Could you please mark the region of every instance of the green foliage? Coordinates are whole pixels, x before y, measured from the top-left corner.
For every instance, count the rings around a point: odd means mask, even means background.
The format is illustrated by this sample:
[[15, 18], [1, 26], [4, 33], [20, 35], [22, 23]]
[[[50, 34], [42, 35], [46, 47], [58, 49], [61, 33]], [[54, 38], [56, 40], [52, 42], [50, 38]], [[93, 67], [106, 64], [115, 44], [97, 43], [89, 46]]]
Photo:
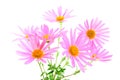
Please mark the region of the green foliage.
[[[64, 75], [66, 68], [65, 70], [65, 66], [69, 66], [69, 59], [65, 57], [63, 57], [60, 62], [58, 66], [56, 63], [53, 64], [49, 62], [48, 65], [48, 67], [46, 71], [44, 70], [42, 71], [40, 76], [44, 78], [41, 80], [68, 80], [70, 79], [66, 79], [66, 77], [78, 74], [79, 72], [80, 74], [80, 70], [77, 70], [73, 73], [67, 76]], [[58, 54], [55, 56], [58, 57], [59, 51], [58, 53], [57, 51]], [[65, 65], [62, 65], [63, 64]], [[43, 66], [43, 65], [42, 64], [42, 66]]]
[[61, 67], [61, 65], [57, 66], [54, 64], [55, 65], [49, 64], [48, 63], [48, 67], [47, 71], [49, 72], [42, 72], [41, 75], [42, 76], [46, 74], [46, 78], [45, 76], [44, 80], [61, 80], [63, 78], [64, 74], [64, 73], [66, 69]]
[[77, 74], [80, 73], [80, 70], [76, 70], [74, 73], [75, 76]]

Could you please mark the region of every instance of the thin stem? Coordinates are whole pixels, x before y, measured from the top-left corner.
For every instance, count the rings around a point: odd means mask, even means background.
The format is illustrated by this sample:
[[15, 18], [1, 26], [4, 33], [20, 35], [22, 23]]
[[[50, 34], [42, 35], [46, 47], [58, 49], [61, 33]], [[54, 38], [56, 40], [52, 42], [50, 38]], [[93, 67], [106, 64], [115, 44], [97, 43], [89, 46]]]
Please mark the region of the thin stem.
[[43, 69], [46, 75], [47, 78], [47, 73], [46, 73], [43, 63], [42, 65]]
[[60, 29], [62, 29], [62, 22], [60, 22]]
[[[80, 70], [75, 71], [74, 73], [67, 75], [62, 78], [64, 78], [75, 75], [76, 74], [80, 72]], [[92, 64], [94, 62], [92, 60], [88, 63]], [[83, 66], [86, 67], [88, 65]], [[65, 66], [64, 65], [64, 67], [65, 67]]]
[[[62, 22], [60, 22], [60, 31], [62, 28]], [[60, 40], [60, 36], [58, 39], [58, 48], [59, 46]]]
[[54, 72], [53, 79], [54, 80], [55, 80], [56, 74]]
[[[57, 64], [58, 56], [59, 56], [59, 52], [57, 51], [55, 63], [55, 66]], [[56, 76], [55, 71], [53, 74], [53, 80], [55, 80]], [[60, 37], [58, 37], [58, 46], [59, 48], [60, 41]], [[60, 31], [62, 28], [62, 22], [60, 22]], [[58, 64], [58, 66], [59, 66], [59, 65]]]
[[[48, 64], [49, 62], [52, 66], [52, 60], [51, 58], [50, 63], [48, 59]], [[50, 50], [50, 46], [49, 45], [48, 50]], [[54, 55], [51, 54], [50, 56], [52, 57]], [[51, 74], [54, 75], [54, 73]], [[46, 74], [46, 76], [47, 76], [47, 75]]]
[[62, 66], [64, 67], [69, 64], [69, 58], [67, 58], [65, 64]]
[[71, 76], [75, 75], [74, 74], [74, 73], [67, 75], [62, 78], [65, 78]]
[[81, 70], [76, 70], [74, 73], [67, 75], [62, 78], [64, 78], [75, 75], [79, 73], [80, 71]]
[[[56, 66], [59, 53], [57, 50], [57, 53], [55, 63], [54, 65]], [[56, 75], [54, 70], [53, 75], [53, 80], [55, 80]]]
[[[42, 73], [43, 73], [42, 67], [40, 62], [38, 62], [39, 67]], [[43, 76], [43, 80], [45, 79], [44, 74]]]
[[[56, 61], [55, 59], [55, 64], [57, 64], [57, 60], [59, 55], [59, 52], [57, 50]], [[59, 48], [60, 40], [60, 36], [58, 39], [58, 46]], [[60, 22], [60, 31], [62, 28], [62, 22]]]

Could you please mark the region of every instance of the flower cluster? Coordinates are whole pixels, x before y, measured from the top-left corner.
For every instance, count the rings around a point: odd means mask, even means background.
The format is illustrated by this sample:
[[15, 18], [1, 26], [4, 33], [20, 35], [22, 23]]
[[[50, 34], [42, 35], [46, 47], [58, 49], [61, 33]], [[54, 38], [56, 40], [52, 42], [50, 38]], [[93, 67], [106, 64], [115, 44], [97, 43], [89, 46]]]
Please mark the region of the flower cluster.
[[[86, 20], [84, 23], [84, 25], [80, 24], [74, 29], [70, 29], [69, 32], [64, 28], [63, 29], [62, 24], [68, 19], [73, 17], [75, 16], [71, 16], [72, 10], [65, 9], [64, 11], [60, 5], [57, 12], [54, 10], [53, 9], [48, 11], [49, 12], [45, 12], [44, 19], [50, 22], [57, 22], [60, 24], [60, 28], [54, 29], [49, 27], [48, 25], [44, 24], [39, 27], [35, 27], [33, 26], [23, 29], [20, 27], [19, 27], [23, 34], [24, 35], [20, 35], [16, 34], [20, 37], [15, 40], [17, 40], [21, 43], [18, 44], [20, 48], [21, 46], [22, 52], [21, 50], [17, 50], [17, 54], [21, 56], [22, 56], [21, 60], [25, 60], [25, 64], [29, 64], [33, 61], [39, 62], [38, 63], [41, 69], [41, 75], [43, 80], [60, 80], [68, 76], [64, 76], [65, 66], [71, 65], [73, 67], [79, 66], [79, 70], [75, 71], [72, 75], [79, 73], [79, 71], [85, 71], [85, 68], [88, 64], [88, 66], [92, 66], [92, 63], [90, 62], [97, 61], [101, 61], [103, 62], [111, 60], [112, 54], [111, 56], [107, 50], [103, 48], [103, 43], [104, 45], [105, 41], [108, 41], [109, 33], [109, 28], [105, 27], [104, 23], [100, 20], [98, 18], [94, 19], [90, 20], [92, 21]], [[57, 58], [58, 58], [60, 54], [62, 54], [61, 57], [60, 63], [61, 64], [57, 65]], [[47, 72], [45, 69], [44, 71], [44, 65], [45, 65], [48, 64]], [[54, 43], [56, 39], [57, 41], [58, 39], [58, 45], [57, 45]], [[66, 64], [63, 66], [61, 65], [63, 61]], [[70, 36], [67, 36], [67, 32], [68, 32]], [[53, 44], [55, 44], [53, 47], [50, 46]], [[71, 63], [70, 65], [69, 63], [69, 59]], [[59, 52], [63, 51], [62, 52], [62, 53]], [[55, 61], [55, 63], [52, 62]]]

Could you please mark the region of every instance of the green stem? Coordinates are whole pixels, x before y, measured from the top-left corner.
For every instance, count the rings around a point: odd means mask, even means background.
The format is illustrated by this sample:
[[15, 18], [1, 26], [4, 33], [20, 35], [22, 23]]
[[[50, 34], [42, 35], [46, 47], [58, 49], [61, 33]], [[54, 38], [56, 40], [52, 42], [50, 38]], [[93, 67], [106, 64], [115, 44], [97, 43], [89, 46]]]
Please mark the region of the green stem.
[[76, 70], [74, 73], [67, 75], [62, 78], [64, 78], [75, 75], [79, 73], [80, 71], [81, 70]]
[[[62, 28], [62, 22], [60, 22], [60, 31]], [[58, 48], [59, 46], [60, 40], [60, 36], [58, 39]]]
[[59, 52], [57, 51], [56, 59], [55, 62], [55, 66], [57, 64], [58, 56], [59, 56]]
[[44, 73], [45, 72], [47, 78], [47, 73], [46, 73], [43, 63], [42, 65]]
[[62, 22], [60, 22], [60, 29], [62, 29]]
[[[54, 65], [56, 66], [59, 54], [58, 50], [57, 53], [55, 63]], [[56, 76], [55, 71], [53, 74], [53, 80], [55, 80]], [[58, 46], [59, 48], [60, 40], [60, 36], [58, 39]], [[60, 31], [62, 28], [62, 22], [60, 22]], [[59, 66], [59, 65], [58, 64], [58, 66]]]
[[[39, 67], [42, 73], [43, 73], [42, 67], [40, 62], [38, 62]], [[45, 79], [44, 74], [43, 76], [43, 80]]]
[[[55, 59], [55, 64], [57, 64], [57, 60], [59, 55], [59, 52], [57, 50], [56, 61]], [[60, 36], [58, 39], [58, 46], [59, 48], [60, 40]], [[62, 28], [62, 22], [60, 22], [60, 31]]]
[[53, 80], [55, 80], [56, 74], [53, 75]]
[[[64, 78], [75, 75], [79, 73], [80, 71], [81, 70], [76, 70], [74, 73], [67, 75], [62, 78]], [[91, 64], [94, 62], [92, 61], [88, 62]], [[83, 66], [86, 67], [86, 66], [87, 65]], [[64, 66], [65, 68], [65, 65]]]
[[62, 66], [64, 67], [68, 65], [69, 65], [69, 58], [67, 58], [65, 64]]
[[[57, 50], [57, 53], [55, 63], [54, 65], [56, 66], [59, 53]], [[53, 75], [53, 80], [55, 80], [56, 74], [55, 75], [56, 72], [54, 70]]]
[[64, 78], [75, 75], [73, 73], [68, 75], [67, 75], [62, 78]]

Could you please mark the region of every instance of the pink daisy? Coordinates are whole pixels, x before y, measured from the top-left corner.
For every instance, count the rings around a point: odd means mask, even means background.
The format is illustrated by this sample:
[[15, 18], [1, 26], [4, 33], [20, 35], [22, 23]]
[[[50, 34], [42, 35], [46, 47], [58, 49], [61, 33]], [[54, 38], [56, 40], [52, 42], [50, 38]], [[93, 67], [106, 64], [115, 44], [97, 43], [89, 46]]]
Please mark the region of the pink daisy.
[[86, 46], [87, 46], [84, 42], [82, 38], [81, 37], [81, 36], [76, 37], [76, 29], [73, 34], [72, 30], [71, 28], [70, 35], [70, 41], [68, 38], [64, 33], [62, 38], [63, 40], [61, 43], [61, 45], [64, 49], [63, 54], [70, 58], [71, 60], [72, 65], [74, 68], [76, 63], [77, 63], [81, 70], [84, 71], [85, 69], [84, 70], [85, 66], [86, 65], [91, 65], [88, 61], [91, 59], [87, 57], [89, 57], [89, 56], [87, 52], [87, 50], [88, 50]]
[[106, 39], [110, 36], [108, 36], [109, 31], [108, 28], [104, 27], [104, 23], [101, 23], [103, 22], [98, 20], [98, 19], [92, 19], [90, 23], [89, 23], [87, 19], [84, 23], [84, 26], [81, 25], [80, 24], [78, 29], [82, 32], [81, 33], [84, 38], [86, 43], [90, 44], [90, 47], [94, 47], [92, 46], [97, 47], [99, 47], [97, 46], [102, 47], [102, 43], [103, 45], [105, 40], [106, 41], [108, 40]]
[[23, 29], [20, 27], [18, 28], [21, 30], [22, 34], [16, 34], [16, 33], [14, 34], [20, 37], [14, 40], [16, 40], [27, 39], [32, 36], [36, 36], [37, 30], [38, 32], [38, 27], [30, 26], [32, 27], [28, 27]]
[[48, 41], [46, 42], [51, 42], [49, 41], [53, 42], [56, 38], [60, 37], [62, 32], [63, 32], [63, 29], [61, 29], [61, 30], [57, 28], [58, 29], [52, 30], [54, 29], [49, 29], [49, 27], [48, 26], [44, 24], [45, 25], [41, 25], [41, 28], [38, 34], [38, 37], [39, 35], [40, 39]]
[[90, 53], [90, 56], [93, 61], [99, 60], [100, 61], [110, 61], [112, 56], [113, 55], [109, 55], [109, 52], [105, 49], [98, 48], [96, 49], [92, 49]]
[[45, 15], [43, 15], [46, 20], [52, 22], [62, 22], [69, 18], [74, 17], [69, 14], [73, 11], [71, 9], [70, 11], [67, 9], [66, 8], [64, 12], [61, 6], [59, 8], [58, 6], [58, 10], [56, 14], [55, 10], [52, 9], [50, 12], [50, 10], [47, 12], [45, 12]]
[[44, 40], [41, 42], [38, 37], [34, 36], [35, 37], [31, 37], [30, 36], [29, 41], [23, 40], [25, 41], [21, 40], [20, 39], [20, 44], [19, 45], [23, 50], [22, 51], [18, 50], [17, 53], [24, 58], [21, 58], [21, 60], [26, 60], [25, 63], [26, 64], [30, 63], [34, 60], [41, 61], [42, 62], [46, 62], [47, 59], [52, 59], [51, 55], [53, 55], [51, 54], [57, 51], [57, 47], [49, 49], [48, 48], [51, 44], [52, 43], [46, 44], [46, 41]]

